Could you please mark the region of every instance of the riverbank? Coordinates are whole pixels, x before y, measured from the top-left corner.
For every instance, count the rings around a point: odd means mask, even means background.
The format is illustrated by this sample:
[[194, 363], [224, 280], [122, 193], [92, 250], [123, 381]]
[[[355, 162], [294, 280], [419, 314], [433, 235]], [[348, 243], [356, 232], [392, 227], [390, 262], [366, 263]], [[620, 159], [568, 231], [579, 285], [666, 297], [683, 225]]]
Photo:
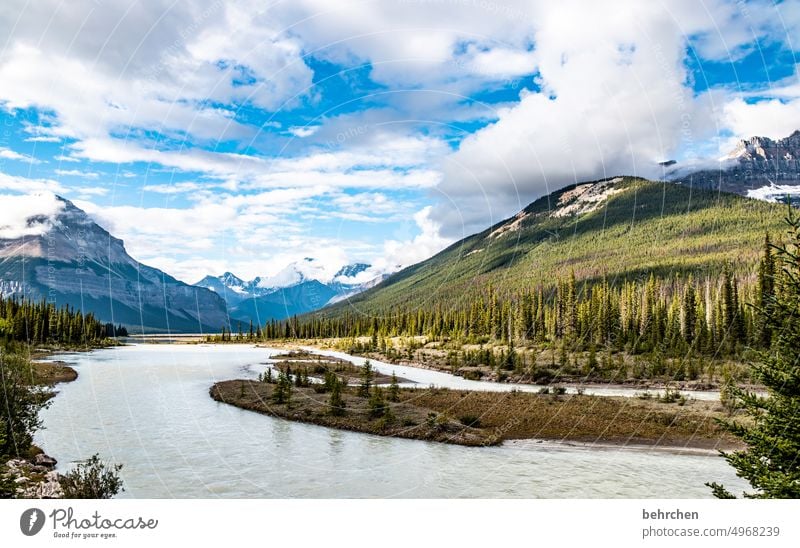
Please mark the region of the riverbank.
[[31, 364], [32, 366], [33, 383], [39, 385], [53, 386], [60, 383], [73, 382], [78, 378], [78, 374], [76, 370], [62, 361], [44, 361], [32, 360]]
[[[57, 460], [43, 452], [38, 446], [31, 444], [23, 453], [3, 463], [0, 481], [8, 485], [15, 498], [45, 498], [50, 499], [63, 497], [63, 490], [61, 484], [61, 476], [55, 469]], [[76, 381], [78, 377], [77, 371], [62, 361], [39, 361], [51, 353], [50, 351], [37, 350], [29, 361], [28, 378], [23, 381], [32, 386], [46, 388], [40, 395], [46, 399], [54, 398], [57, 392], [52, 388], [58, 384]]]
[[[300, 373], [322, 382], [326, 374], [331, 373], [336, 375], [347, 384], [354, 384], [360, 380], [363, 372], [363, 367], [357, 366], [347, 360], [314, 353], [304, 350], [291, 350], [282, 354], [277, 354], [269, 357], [274, 361], [272, 368], [289, 375], [293, 373]], [[372, 382], [379, 385], [384, 384], [389, 384], [393, 381], [400, 383], [407, 383], [412, 382], [407, 379], [390, 375], [373, 370], [372, 377]]]
[[629, 444], [676, 448], [711, 449], [730, 449], [740, 447], [735, 439], [719, 428], [714, 419], [722, 416], [711, 403], [693, 400], [667, 403], [652, 399], [601, 397], [584, 395], [479, 392], [435, 388], [427, 389], [401, 388], [397, 390], [397, 402], [383, 402], [387, 412], [381, 415], [374, 412], [369, 398], [359, 397], [355, 387], [342, 387], [343, 413], [333, 414], [328, 396], [317, 387], [293, 388], [289, 405], [275, 402], [276, 384], [240, 379], [218, 382], [211, 387], [210, 396], [217, 401], [248, 410], [286, 419], [329, 427], [372, 434], [472, 446], [496, 445], [508, 440], [530, 439], [625, 445]]
[[[517, 383], [508, 378], [491, 380], [491, 377], [469, 378], [450, 369], [405, 360], [383, 361], [379, 353], [357, 353], [352, 355], [340, 350], [338, 345], [333, 345], [327, 340], [274, 341], [267, 345], [256, 344], [257, 347], [283, 349], [287, 351], [305, 350], [322, 355], [329, 355], [346, 359], [356, 357], [361, 361], [370, 360], [385, 371], [393, 371], [395, 366], [408, 377], [414, 378], [409, 369], [429, 371], [437, 376], [452, 376], [458, 386], [449, 386], [456, 389], [473, 390], [488, 389], [494, 391], [505, 391], [517, 389], [524, 391], [537, 391], [541, 388], [559, 389], [566, 388], [569, 393], [583, 393], [600, 396], [645, 396], [649, 394], [654, 397], [660, 394], [671, 393], [680, 394], [687, 398], [720, 402], [720, 390], [703, 390], [701, 384], [688, 386], [684, 383], [676, 382], [637, 381], [625, 382], [596, 382], [581, 378], [559, 381], [550, 380], [532, 383], [530, 379]], [[736, 383], [742, 387], [757, 392], [762, 391], [764, 387], [755, 387], [745, 383]], [[424, 381], [426, 385], [431, 383], [439, 385], [436, 380]]]

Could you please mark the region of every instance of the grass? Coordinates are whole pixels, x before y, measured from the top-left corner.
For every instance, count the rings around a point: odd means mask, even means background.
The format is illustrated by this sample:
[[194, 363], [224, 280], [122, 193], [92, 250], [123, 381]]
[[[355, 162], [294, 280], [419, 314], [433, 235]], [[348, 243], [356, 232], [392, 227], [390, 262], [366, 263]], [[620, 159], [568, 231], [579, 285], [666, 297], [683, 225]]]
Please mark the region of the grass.
[[[473, 380], [547, 385], [556, 383], [620, 385], [647, 388], [675, 388], [683, 390], [719, 390], [726, 381], [726, 375], [740, 383], [755, 388], [749, 384], [749, 366], [745, 361], [724, 358], [692, 357], [690, 362], [696, 370], [696, 378], [676, 375], [673, 371], [680, 370], [686, 373], [689, 367], [688, 358], [665, 358], [666, 372], [662, 375], [653, 376], [645, 371], [649, 363], [648, 355], [634, 355], [628, 352], [616, 351], [610, 355], [605, 351], [597, 352], [597, 367], [588, 368], [588, 352], [567, 352], [568, 366], [559, 365], [558, 349], [551, 345], [516, 346], [515, 351], [524, 358], [525, 366], [515, 370], [506, 371], [484, 365], [472, 366], [451, 364], [452, 353], [477, 350], [480, 346], [453, 339], [448, 341], [429, 341], [424, 337], [387, 337], [386, 342], [392, 353], [379, 351], [359, 352], [353, 348], [353, 343], [368, 343], [371, 337], [315, 339], [285, 341], [285, 344], [332, 348], [384, 362], [442, 371]], [[508, 350], [508, 346], [501, 343], [485, 343], [483, 347], [497, 352]]]
[[62, 362], [49, 362], [31, 361], [32, 373], [32, 384], [41, 385], [51, 385], [64, 382], [70, 382], [77, 379], [78, 373], [71, 367]]
[[353, 388], [344, 388], [345, 414], [337, 417], [331, 414], [327, 394], [319, 394], [312, 388], [295, 388], [289, 405], [272, 403], [273, 384], [249, 380], [230, 380], [217, 383], [210, 388], [210, 396], [218, 401], [281, 418], [359, 432], [472, 446], [488, 446], [515, 439], [535, 439], [694, 448], [730, 448], [736, 446], [736, 440], [719, 428], [714, 419], [723, 416], [719, 404], [689, 400], [680, 405], [652, 400], [574, 395], [480, 392], [439, 389], [400, 389], [397, 403], [388, 403], [391, 418], [371, 418], [367, 399], [356, 396]]

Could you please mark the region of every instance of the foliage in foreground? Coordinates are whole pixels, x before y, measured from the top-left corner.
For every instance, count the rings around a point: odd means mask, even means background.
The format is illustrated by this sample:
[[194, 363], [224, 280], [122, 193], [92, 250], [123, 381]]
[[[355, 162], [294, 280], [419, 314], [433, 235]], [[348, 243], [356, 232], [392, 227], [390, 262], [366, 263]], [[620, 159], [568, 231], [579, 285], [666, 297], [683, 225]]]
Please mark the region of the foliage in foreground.
[[31, 372], [29, 360], [12, 345], [0, 349], [0, 410], [0, 458], [4, 461], [9, 458], [26, 455], [32, 442], [32, 436], [41, 424], [38, 414], [39, 410], [47, 405], [46, 396], [39, 388], [31, 385]]
[[[773, 344], [769, 351], [763, 353], [762, 360], [753, 366], [755, 377], [767, 388], [768, 396], [762, 397], [735, 387], [732, 389], [735, 400], [752, 420], [751, 424], [725, 420], [724, 426], [748, 445], [746, 449], [723, 454], [728, 462], [736, 469], [737, 475], [747, 480], [756, 492], [743, 494], [747, 498], [800, 498], [800, 220], [791, 210], [787, 222], [789, 226], [787, 244], [774, 247], [776, 264], [769, 264], [773, 257], [765, 257], [761, 270], [768, 270], [777, 267], [783, 281], [773, 294], [761, 304], [766, 325], [773, 335]], [[733, 494], [717, 483], [709, 483], [714, 495], [719, 498], [735, 498]]]
[[108, 465], [101, 460], [98, 454], [94, 454], [91, 458], [77, 465], [75, 469], [60, 478], [60, 483], [64, 493], [64, 498], [79, 499], [108, 499], [124, 490], [119, 473], [122, 468], [121, 464]]

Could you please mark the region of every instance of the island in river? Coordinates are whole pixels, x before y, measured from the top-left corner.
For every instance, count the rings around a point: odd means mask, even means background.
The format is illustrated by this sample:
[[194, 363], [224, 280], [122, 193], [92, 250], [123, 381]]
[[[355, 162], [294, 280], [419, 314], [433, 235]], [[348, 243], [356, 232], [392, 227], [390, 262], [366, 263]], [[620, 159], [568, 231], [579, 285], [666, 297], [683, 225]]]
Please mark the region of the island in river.
[[[729, 449], [738, 447], [736, 440], [718, 426], [717, 420], [724, 412], [719, 403], [689, 399], [670, 392], [663, 395], [631, 398], [565, 394], [557, 387], [547, 388], [546, 393], [470, 391], [439, 388], [414, 388], [378, 385], [388, 379], [370, 379], [365, 389], [363, 380], [355, 385], [350, 369], [353, 365], [343, 366], [342, 360], [315, 355], [296, 355], [277, 356], [281, 378], [263, 375], [259, 380], [238, 379], [216, 382], [209, 392], [215, 400], [253, 411], [291, 420], [364, 433], [474, 446], [488, 446], [515, 439], [537, 439], [597, 443], [630, 444], [676, 448]], [[311, 382], [304, 374], [304, 368], [313, 363], [317, 381]], [[327, 367], [336, 379], [320, 382]], [[293, 361], [295, 365], [287, 378], [286, 365]], [[336, 399], [332, 398], [332, 383], [338, 384]], [[344, 370], [349, 373], [340, 378], [335, 372]]]

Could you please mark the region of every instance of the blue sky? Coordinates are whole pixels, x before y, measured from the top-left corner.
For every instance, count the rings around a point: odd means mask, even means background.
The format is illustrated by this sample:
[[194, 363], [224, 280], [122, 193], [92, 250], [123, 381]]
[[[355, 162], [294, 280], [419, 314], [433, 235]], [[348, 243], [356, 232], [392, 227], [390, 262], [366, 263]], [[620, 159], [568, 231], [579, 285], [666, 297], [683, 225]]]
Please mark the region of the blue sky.
[[674, 158], [686, 164], [719, 157], [740, 138], [756, 134], [778, 138], [800, 127], [800, 86], [797, 63], [800, 11], [796, 3], [723, 1], [651, 3], [622, 1], [616, 10], [586, 2], [481, 2], [446, 0], [391, 2], [302, 0], [276, 3], [203, 1], [75, 2], [68, 10], [59, 2], [10, 1], [0, 8], [0, 27], [8, 38], [0, 51], [0, 195], [54, 192], [74, 201], [125, 242], [132, 256], [189, 282], [228, 270], [244, 278], [273, 274], [288, 263], [312, 255], [333, 272], [346, 262], [364, 261], [376, 265], [370, 275], [422, 260], [456, 239], [505, 218], [543, 194], [573, 182], [624, 173], [658, 177], [658, 161]]

